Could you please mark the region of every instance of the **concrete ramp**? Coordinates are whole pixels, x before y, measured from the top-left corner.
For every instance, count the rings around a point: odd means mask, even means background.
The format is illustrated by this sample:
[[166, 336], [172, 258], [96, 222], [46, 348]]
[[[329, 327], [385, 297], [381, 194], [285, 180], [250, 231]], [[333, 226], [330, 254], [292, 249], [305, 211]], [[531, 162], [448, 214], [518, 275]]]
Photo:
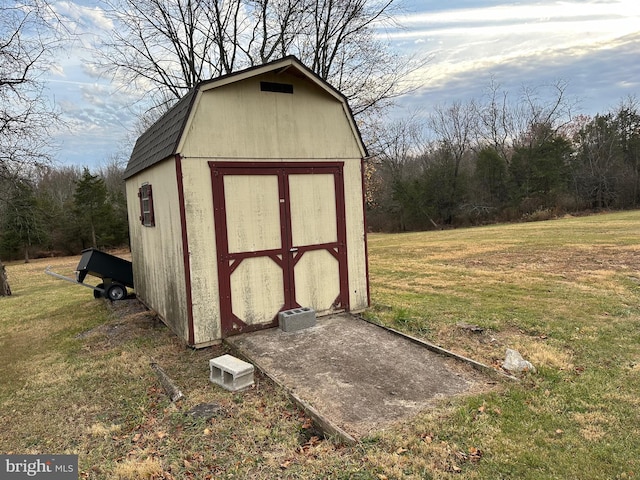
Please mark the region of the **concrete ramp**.
[[494, 378], [474, 367], [472, 362], [437, 353], [411, 339], [347, 314], [319, 318], [316, 326], [290, 333], [275, 328], [230, 337], [226, 341], [264, 373], [285, 388], [288, 392], [314, 419], [326, 433], [339, 435], [345, 441], [351, 443], [400, 421], [405, 421], [443, 398], [488, 390], [496, 383]]

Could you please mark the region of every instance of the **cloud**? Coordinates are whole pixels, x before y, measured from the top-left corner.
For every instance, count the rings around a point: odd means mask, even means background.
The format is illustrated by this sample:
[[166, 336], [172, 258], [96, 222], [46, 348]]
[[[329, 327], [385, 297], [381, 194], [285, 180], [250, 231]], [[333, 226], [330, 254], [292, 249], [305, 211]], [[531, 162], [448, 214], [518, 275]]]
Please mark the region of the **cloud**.
[[90, 78], [97, 79], [103, 79], [105, 75], [103, 71], [95, 64], [90, 62], [83, 62], [81, 66], [83, 74]]
[[69, 30], [77, 35], [87, 34], [98, 35], [102, 32], [108, 31], [114, 28], [113, 22], [107, 16], [105, 11], [97, 5], [86, 6], [76, 2], [66, 1], [56, 1], [51, 4], [57, 14], [65, 19], [65, 25]]
[[54, 63], [50, 65], [48, 70], [50, 74], [54, 76], [55, 77], [64, 77], [65, 75], [63, 67], [59, 64], [58, 63]]
[[[421, 106], [428, 110], [430, 106], [456, 100], [479, 99], [492, 79], [515, 95], [523, 85], [541, 86], [560, 79], [569, 82], [568, 92], [581, 100], [584, 113], [601, 113], [627, 95], [640, 92], [640, 63], [637, 58], [640, 47], [640, 9], [636, 0], [544, 0], [507, 3], [499, 0], [450, 0], [407, 0], [407, 4], [414, 4], [419, 11], [395, 17], [398, 29], [378, 33], [398, 52], [432, 58], [427, 65], [408, 80], [419, 90], [400, 99], [401, 106]], [[88, 164], [103, 160], [123, 141], [133, 122], [131, 110], [134, 100], [118, 88], [119, 79], [106, 79], [94, 65], [81, 59], [99, 37], [115, 27], [104, 11], [94, 0], [52, 0], [56, 11], [69, 20], [65, 25], [79, 36], [49, 73], [49, 83], [68, 123], [68, 130], [59, 136], [64, 145], [61, 155], [65, 162]]]
[[[415, 44], [416, 40], [442, 45], [441, 53], [447, 58], [505, 54], [516, 55], [551, 49], [560, 49], [583, 45], [598, 45], [638, 31], [640, 12], [634, 0], [620, 0], [608, 2], [546, 2], [542, 3], [442, 10], [434, 13], [423, 12], [395, 18], [400, 28], [386, 34], [387, 39], [396, 44], [409, 41]], [[476, 51], [477, 46], [483, 46], [483, 51]]]
[[432, 6], [421, 3], [423, 11], [395, 18], [401, 27], [387, 35], [392, 45], [406, 52], [418, 50], [432, 54], [432, 60], [408, 80], [419, 87], [424, 101], [426, 92], [437, 92], [439, 96], [450, 98], [457, 93], [465, 97], [471, 92], [478, 93], [474, 83], [480, 81], [488, 82], [496, 76], [505, 80], [511, 85], [526, 83], [542, 83], [561, 78], [576, 86], [592, 110], [596, 108], [597, 98], [608, 99], [615, 95], [637, 89], [640, 11], [635, 0], [593, 1], [547, 1], [525, 2], [479, 7], [477, 2], [456, 1]]
[[74, 75], [75, 80], [64, 80], [54, 81], [55, 99], [65, 125], [54, 135], [61, 148], [57, 155], [59, 163], [82, 165], [93, 167], [98, 165], [126, 145], [127, 139], [135, 121], [131, 108], [134, 102], [131, 97], [116, 89], [110, 84], [93, 81]]
[[487, 62], [483, 64], [451, 66], [448, 72], [424, 70], [422, 81], [414, 79], [421, 86], [414, 94], [403, 97], [399, 102], [402, 109], [421, 104], [427, 111], [434, 106], [459, 101], [480, 100], [491, 82], [495, 82], [511, 95], [517, 96], [523, 87], [542, 87], [561, 81], [567, 82], [566, 94], [578, 103], [575, 113], [595, 114], [604, 113], [613, 108], [625, 97], [640, 93], [640, 64], [637, 60], [640, 32], [625, 37], [596, 50], [577, 49], [573, 48], [556, 51], [550, 56], [543, 53], [515, 57], [499, 63]]
[[[396, 17], [396, 21], [405, 28], [448, 28], [456, 26], [460, 28], [476, 26], [486, 28], [503, 25], [543, 24], [550, 21], [571, 23], [596, 20], [605, 23], [622, 19], [637, 18], [639, 14], [636, 0], [624, 0], [600, 2], [580, 1], [554, 1], [538, 2], [534, 4], [524, 2], [520, 4], [504, 4], [488, 7], [485, 2], [474, 8], [452, 8], [435, 11], [431, 10]], [[473, 2], [476, 6], [480, 2]]]

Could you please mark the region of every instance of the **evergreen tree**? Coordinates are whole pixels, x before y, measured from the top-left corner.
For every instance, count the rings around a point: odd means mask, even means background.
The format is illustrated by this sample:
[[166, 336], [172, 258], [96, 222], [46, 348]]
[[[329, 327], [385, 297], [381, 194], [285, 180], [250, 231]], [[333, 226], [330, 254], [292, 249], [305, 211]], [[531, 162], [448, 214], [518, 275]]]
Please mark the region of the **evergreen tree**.
[[532, 208], [547, 208], [552, 207], [558, 192], [566, 191], [569, 174], [569, 162], [572, 149], [569, 141], [556, 133], [550, 125], [539, 124], [533, 126], [526, 135], [526, 140], [520, 146], [516, 147], [509, 167], [512, 183], [512, 199], [519, 203], [526, 213]]
[[477, 183], [480, 189], [481, 201], [491, 206], [498, 206], [506, 200], [507, 184], [507, 163], [493, 147], [484, 147], [478, 154], [476, 162], [475, 177]]
[[573, 172], [575, 188], [578, 195], [589, 207], [597, 209], [613, 207], [618, 196], [619, 185], [622, 179], [624, 168], [620, 140], [613, 114], [605, 115], [597, 115], [586, 125], [582, 128], [578, 135], [578, 145], [577, 154], [574, 160]]
[[0, 245], [3, 256], [15, 257], [18, 252], [23, 251], [25, 263], [29, 263], [29, 251], [33, 245], [42, 243], [46, 238], [46, 232], [43, 209], [38, 203], [33, 186], [28, 182], [23, 180], [14, 183], [7, 201], [2, 226], [2, 234], [0, 238]]
[[94, 248], [98, 248], [98, 240], [102, 240], [102, 236], [106, 234], [111, 216], [111, 209], [108, 201], [108, 193], [104, 180], [96, 175], [92, 175], [89, 170], [85, 166], [81, 178], [76, 183], [76, 190], [74, 196], [74, 205], [73, 209], [80, 226], [80, 238], [83, 248], [90, 246]]

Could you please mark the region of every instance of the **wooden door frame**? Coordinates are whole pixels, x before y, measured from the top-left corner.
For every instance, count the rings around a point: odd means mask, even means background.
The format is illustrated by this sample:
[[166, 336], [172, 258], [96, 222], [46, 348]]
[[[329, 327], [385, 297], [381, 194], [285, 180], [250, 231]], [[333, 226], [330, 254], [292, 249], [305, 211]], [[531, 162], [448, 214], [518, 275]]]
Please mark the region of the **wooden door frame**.
[[[285, 304], [281, 310], [301, 306], [296, 302], [295, 283], [295, 265], [307, 251], [324, 249], [332, 254], [338, 262], [339, 270], [339, 295], [335, 303], [336, 307], [341, 310], [349, 310], [348, 268], [347, 253], [345, 194], [343, 168], [345, 162], [246, 162], [210, 161], [214, 216], [214, 227], [217, 255], [218, 284], [220, 304], [221, 330], [223, 338], [235, 334], [277, 326], [278, 314], [268, 323], [248, 325], [232, 312], [231, 285], [231, 275], [244, 259], [264, 256], [269, 258], [282, 268]], [[281, 248], [254, 252], [229, 253], [229, 244], [227, 232], [226, 205], [224, 186], [224, 175], [277, 175], [280, 205]], [[305, 246], [298, 247], [293, 253], [289, 182], [289, 174], [334, 174], [337, 242], [328, 244]], [[288, 300], [295, 303], [288, 305]]]

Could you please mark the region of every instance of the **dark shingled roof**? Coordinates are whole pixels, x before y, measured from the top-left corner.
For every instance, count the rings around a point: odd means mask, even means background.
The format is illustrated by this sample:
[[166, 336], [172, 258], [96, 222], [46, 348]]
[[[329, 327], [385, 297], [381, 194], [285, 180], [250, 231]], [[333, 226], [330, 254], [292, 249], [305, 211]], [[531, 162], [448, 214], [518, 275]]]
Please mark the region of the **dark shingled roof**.
[[137, 140], [124, 173], [124, 179], [128, 178], [162, 160], [176, 153], [176, 150], [198, 88], [196, 87], [181, 99], [142, 135]]

